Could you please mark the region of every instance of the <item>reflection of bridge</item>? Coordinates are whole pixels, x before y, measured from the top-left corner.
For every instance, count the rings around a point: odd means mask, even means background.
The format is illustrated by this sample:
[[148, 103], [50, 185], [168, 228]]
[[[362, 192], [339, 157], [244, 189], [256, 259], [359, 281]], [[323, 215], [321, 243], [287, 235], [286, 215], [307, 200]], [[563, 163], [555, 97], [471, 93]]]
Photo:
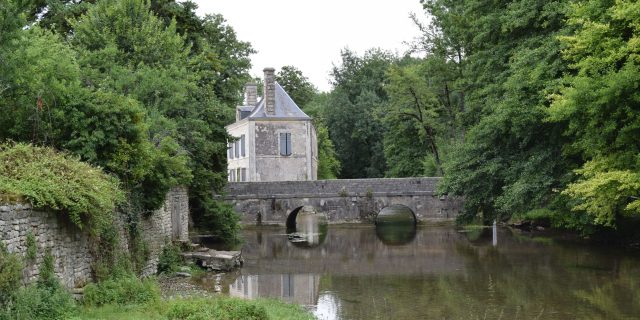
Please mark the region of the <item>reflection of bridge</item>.
[[437, 228], [421, 229], [409, 244], [398, 246], [390, 246], [381, 241], [372, 226], [352, 227], [337, 227], [329, 227], [325, 241], [317, 247], [309, 248], [300, 248], [291, 243], [281, 228], [270, 228], [247, 231], [243, 235], [245, 242], [243, 249], [244, 264], [241, 273], [247, 275], [290, 274], [321, 274], [344, 275], [397, 275], [401, 269], [401, 274], [408, 275], [441, 274], [452, 274], [464, 269], [464, 260], [456, 251], [456, 242], [464, 239], [464, 235], [451, 228]]
[[318, 298], [320, 275], [316, 274], [265, 274], [261, 275], [240, 275], [229, 287], [229, 292], [230, 296], [250, 299], [263, 298], [278, 298], [288, 302], [305, 305], [315, 305]]
[[427, 177], [421, 178], [365, 179], [339, 180], [295, 181], [261, 182], [240, 182], [228, 184], [225, 199], [233, 203], [237, 212], [241, 213], [243, 224], [264, 223], [284, 224], [289, 213], [302, 206], [309, 205], [327, 216], [330, 222], [355, 222], [370, 221], [383, 208], [392, 204], [402, 204], [412, 209], [419, 221], [437, 221], [450, 220], [456, 217], [461, 207], [461, 201], [443, 196], [439, 197], [435, 193], [440, 178]]
[[321, 278], [324, 276], [350, 278], [350, 277], [389, 276], [451, 275], [463, 273], [465, 269], [464, 257], [456, 252], [456, 243], [464, 240], [464, 235], [450, 228], [421, 229], [410, 243], [400, 246], [390, 246], [381, 241], [372, 226], [345, 227], [337, 226], [329, 229], [326, 240], [317, 247], [301, 248], [291, 243], [287, 238], [282, 228], [271, 227], [245, 231], [243, 235], [245, 242], [243, 249], [245, 264], [237, 274], [230, 273], [229, 292], [231, 296], [251, 299], [269, 297], [305, 305], [316, 305], [321, 291]]

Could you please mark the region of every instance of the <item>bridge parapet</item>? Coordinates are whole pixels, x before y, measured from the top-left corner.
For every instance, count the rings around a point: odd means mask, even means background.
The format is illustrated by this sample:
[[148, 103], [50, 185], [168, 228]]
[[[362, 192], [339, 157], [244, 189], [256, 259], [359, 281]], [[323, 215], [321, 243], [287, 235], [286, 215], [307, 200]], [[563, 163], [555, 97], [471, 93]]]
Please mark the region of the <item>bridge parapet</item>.
[[343, 179], [337, 180], [259, 182], [237, 182], [228, 184], [224, 198], [234, 204], [236, 211], [240, 213], [244, 224], [266, 223], [284, 224], [289, 213], [300, 206], [309, 205], [314, 206], [318, 211], [327, 215], [330, 223], [345, 222], [370, 222], [382, 208], [392, 204], [402, 204], [412, 209], [420, 221], [450, 220], [456, 217], [461, 207], [461, 200], [437, 196], [435, 191], [441, 178], [433, 177], [416, 178]]

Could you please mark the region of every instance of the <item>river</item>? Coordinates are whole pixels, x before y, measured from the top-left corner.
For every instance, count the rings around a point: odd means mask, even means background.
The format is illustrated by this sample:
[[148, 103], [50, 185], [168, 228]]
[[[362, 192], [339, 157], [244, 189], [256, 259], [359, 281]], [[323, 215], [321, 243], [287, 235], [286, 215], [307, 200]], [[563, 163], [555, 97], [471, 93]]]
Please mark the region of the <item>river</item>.
[[421, 227], [404, 230], [380, 230], [368, 225], [331, 225], [302, 242], [298, 237], [287, 235], [283, 227], [264, 227], [245, 230], [242, 252], [245, 260], [244, 266], [239, 272], [228, 274], [223, 281], [223, 292], [232, 296], [251, 299], [261, 297], [276, 298], [306, 306], [320, 319], [640, 319], [640, 256], [638, 251], [596, 247], [552, 237], [528, 234], [506, 228], [482, 228], [459, 230], [453, 227]]

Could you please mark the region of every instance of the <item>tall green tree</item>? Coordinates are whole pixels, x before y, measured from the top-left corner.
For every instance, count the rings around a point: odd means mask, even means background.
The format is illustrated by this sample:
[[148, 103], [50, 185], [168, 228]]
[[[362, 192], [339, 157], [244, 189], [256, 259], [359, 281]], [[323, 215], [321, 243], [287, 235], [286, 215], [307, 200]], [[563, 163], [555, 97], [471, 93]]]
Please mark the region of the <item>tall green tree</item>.
[[318, 169], [317, 173], [320, 180], [327, 179], [336, 179], [339, 175], [341, 168], [341, 164], [337, 157], [334, 144], [330, 137], [324, 113], [329, 98], [329, 94], [325, 93], [317, 93], [311, 101], [305, 108], [305, 112], [313, 118], [313, 123], [316, 129], [318, 146]]
[[472, 218], [480, 215], [488, 222], [497, 217], [504, 217], [551, 205], [559, 198], [554, 190], [566, 184], [566, 173], [571, 164], [562, 154], [562, 146], [566, 138], [562, 137], [563, 124], [544, 122], [549, 103], [548, 96], [557, 86], [557, 80], [567, 69], [567, 64], [558, 58], [562, 47], [558, 37], [570, 31], [564, 25], [567, 1], [553, 1], [541, 2], [529, 0], [501, 1], [468, 0], [464, 1], [433, 0], [425, 2], [425, 8], [435, 17], [434, 22], [445, 36], [464, 48], [460, 56], [465, 94], [464, 103], [466, 131], [464, 142], [455, 147], [444, 166], [445, 175], [442, 191], [465, 197], [466, 214], [462, 218]]
[[160, 208], [164, 200], [164, 196], [170, 188], [178, 184], [188, 183], [191, 176], [187, 163], [188, 158], [180, 145], [181, 136], [175, 119], [181, 116], [190, 116], [185, 114], [189, 108], [189, 91], [196, 89], [184, 64], [190, 52], [183, 39], [175, 30], [175, 23], [166, 27], [162, 21], [150, 12], [149, 5], [143, 1], [133, 0], [124, 0], [112, 1], [104, 0], [91, 7], [83, 16], [72, 22], [73, 31], [72, 44], [78, 52], [82, 73], [82, 80], [90, 90], [112, 92], [128, 96], [137, 101], [146, 111], [144, 120], [148, 127], [148, 140], [152, 145], [146, 160], [150, 168], [142, 177], [134, 180], [124, 179], [125, 183], [133, 192], [135, 202], [139, 202], [143, 211]]
[[553, 99], [553, 104], [549, 112], [551, 121], [568, 123], [565, 133], [573, 138], [565, 149], [565, 153], [586, 161], [577, 172], [578, 178], [562, 192], [573, 200], [571, 204], [576, 215], [588, 214], [589, 222], [599, 226], [618, 227], [625, 217], [639, 217], [640, 213], [640, 98], [638, 92], [640, 85], [640, 4], [636, 1], [611, 1], [592, 0], [571, 4], [567, 22], [577, 31], [561, 38], [566, 46], [562, 56], [571, 63], [572, 72], [563, 77], [563, 88]]
[[[189, 183], [193, 217], [200, 228], [206, 229], [221, 239], [229, 240], [236, 237], [238, 218], [230, 207], [213, 199], [212, 192], [220, 192], [226, 180], [226, 145], [227, 137], [224, 126], [230, 116], [231, 109], [224, 101], [235, 104], [239, 96], [239, 90], [235, 90], [231, 83], [243, 83], [244, 75], [237, 75], [231, 80], [228, 75], [238, 72], [246, 74], [245, 56], [240, 55], [227, 60], [239, 60], [238, 71], [227, 65], [217, 65], [226, 60], [216, 54], [225, 51], [214, 46], [216, 41], [228, 41], [231, 46], [236, 38], [223, 38], [234, 35], [232, 30], [215, 17], [209, 17], [199, 20], [203, 31], [197, 37], [199, 52], [194, 52], [184, 36], [179, 35], [176, 21], [173, 17], [169, 23], [152, 13], [149, 4], [134, 0], [124, 0], [113, 2], [104, 0], [93, 7], [74, 26], [75, 34], [72, 42], [78, 47], [86, 74], [88, 84], [129, 95], [141, 103], [147, 111], [150, 139], [160, 156], [151, 159], [155, 167], [137, 188], [143, 195], [152, 192], [156, 194], [177, 183]], [[226, 76], [215, 68], [229, 69]], [[161, 199], [146, 196], [143, 198], [155, 201]], [[222, 96], [216, 95], [219, 89], [226, 94]], [[189, 12], [188, 16], [194, 17], [196, 12]]]
[[[171, 186], [188, 183], [193, 216], [202, 228], [224, 240], [236, 239], [238, 217], [229, 206], [214, 199], [213, 192], [220, 193], [226, 181], [226, 147], [227, 135], [224, 126], [232, 116], [233, 107], [241, 97], [241, 88], [248, 78], [250, 44], [238, 40], [233, 30], [221, 16], [198, 17], [195, 13], [196, 6], [191, 2], [127, 0], [67, 1], [60, 0], [32, 1], [11, 0], [7, 5], [3, 2], [0, 6], [4, 13], [0, 21], [3, 41], [0, 45], [0, 58], [3, 63], [0, 78], [0, 108], [16, 117], [1, 117], [0, 138], [46, 144], [70, 151], [118, 176], [130, 194], [131, 212], [148, 212], [162, 204], [166, 192]], [[35, 21], [35, 12], [40, 17], [38, 22], [24, 30], [24, 26]]]
[[288, 65], [282, 67], [275, 76], [276, 81], [280, 84], [289, 95], [300, 108], [304, 108], [314, 97], [317, 93], [317, 89], [315, 87], [300, 70], [293, 66]]
[[384, 87], [385, 77], [388, 68], [397, 58], [391, 54], [380, 50], [369, 50], [361, 57], [349, 50], [343, 50], [342, 55], [342, 61], [339, 66], [335, 66], [332, 73], [334, 89], [327, 100], [324, 113], [330, 137], [335, 145], [337, 155], [342, 167], [339, 178], [360, 178], [383, 177], [386, 170], [386, 165], [383, 148], [384, 126], [379, 112], [389, 99]]
[[388, 127], [385, 137], [385, 155], [388, 165], [387, 176], [443, 175], [442, 165], [445, 152], [452, 144], [461, 141], [463, 134], [461, 119], [463, 115], [462, 104], [459, 93], [455, 88], [457, 77], [455, 65], [441, 56], [429, 53], [424, 59], [407, 58], [391, 67], [387, 73], [388, 83], [386, 89], [389, 95], [389, 103], [385, 116], [385, 122]]

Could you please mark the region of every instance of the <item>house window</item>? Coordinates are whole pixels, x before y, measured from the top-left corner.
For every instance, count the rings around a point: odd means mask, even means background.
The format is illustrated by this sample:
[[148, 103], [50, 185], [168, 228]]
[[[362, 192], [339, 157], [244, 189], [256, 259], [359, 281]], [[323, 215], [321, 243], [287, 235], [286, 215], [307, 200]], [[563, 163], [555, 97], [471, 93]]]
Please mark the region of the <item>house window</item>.
[[228, 142], [228, 157], [229, 159], [233, 159], [234, 157], [234, 144], [230, 142], [229, 144]]
[[291, 139], [291, 133], [286, 132], [288, 133], [280, 133], [280, 155], [285, 156], [289, 156], [292, 154]]
[[229, 180], [230, 182], [234, 182], [235, 180], [235, 170], [231, 169], [233, 170], [229, 170]]
[[238, 182], [241, 181], [242, 181], [241, 178], [241, 170], [242, 169], [238, 168], [236, 170], [236, 178]]
[[245, 135], [241, 135], [240, 140], [240, 142], [241, 156], [244, 157], [246, 156], [245, 149]]
[[247, 181], [247, 177], [246, 176], [247, 170], [246, 168], [242, 168], [241, 171], [241, 181]]
[[235, 158], [239, 158], [240, 156], [239, 140], [236, 140], [234, 143]]

